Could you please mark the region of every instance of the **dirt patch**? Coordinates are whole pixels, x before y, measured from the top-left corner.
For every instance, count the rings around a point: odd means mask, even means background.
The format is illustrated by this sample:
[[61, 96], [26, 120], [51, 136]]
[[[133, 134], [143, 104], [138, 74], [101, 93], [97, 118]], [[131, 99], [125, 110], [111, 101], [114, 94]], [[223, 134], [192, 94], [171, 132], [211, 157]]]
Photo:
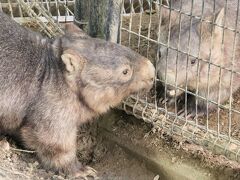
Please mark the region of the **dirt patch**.
[[[170, 137], [162, 132], [154, 133], [153, 134], [151, 125], [140, 120], [136, 120], [134, 117], [126, 115], [125, 113], [120, 111], [117, 115], [117, 121], [112, 124], [111, 127], [114, 133], [119, 137], [127, 137], [135, 144], [139, 144], [147, 149], [155, 150], [158, 153], [162, 155], [168, 152], [168, 154], [171, 158], [171, 162], [180, 166], [185, 162], [195, 162], [196, 168], [200, 165], [211, 171], [215, 171], [216, 174], [220, 172], [224, 175], [222, 179], [240, 179], [240, 167], [238, 163], [228, 160], [222, 156], [215, 156], [211, 153], [203, 149], [202, 147], [186, 143], [181, 143], [174, 137]], [[146, 168], [145, 162], [136, 160], [134, 156], [129, 155], [118, 146], [102, 139], [101, 141], [93, 140], [94, 143], [89, 143], [90, 139], [86, 144], [79, 145], [79, 147], [83, 153], [94, 154], [92, 149], [95, 149], [95, 153], [97, 153], [96, 148], [98, 144], [105, 148], [105, 153], [100, 149], [101, 158], [95, 159], [91, 156], [85, 156], [79, 157], [89, 161], [91, 158], [89, 165], [98, 171], [100, 179], [117, 179], [115, 180], [130, 179], [151, 180], [157, 177], [157, 173], [154, 173]], [[63, 175], [55, 174], [54, 172], [45, 170], [36, 158], [35, 153], [27, 152], [20, 152], [14, 142], [9, 138], [7, 142], [4, 137], [0, 144], [0, 179], [18, 179], [22, 180], [29, 179], [66, 179]], [[90, 133], [94, 138], [96, 134], [95, 128], [89, 133], [83, 133], [84, 139], [88, 139]], [[103, 126], [109, 127], [109, 123]], [[83, 128], [87, 128], [91, 125], [87, 125]], [[93, 146], [89, 146], [92, 144], [96, 144]]]
[[[6, 141], [6, 139], [0, 141], [0, 179], [2, 180], [17, 179], [21, 180], [30, 179], [34, 179], [38, 180], [43, 179], [55, 180], [68, 179], [62, 174], [55, 174], [54, 172], [45, 170], [37, 159], [35, 153], [25, 152], [21, 152], [11, 140]], [[121, 180], [122, 179], [127, 179], [132, 180], [136, 179], [145, 180], [152, 180], [155, 175], [145, 167], [144, 163], [137, 160], [127, 154], [119, 147], [115, 145], [109, 145], [109, 148], [104, 157], [100, 160], [90, 163], [89, 165], [98, 171], [99, 178], [104, 180], [111, 179]]]
[[136, 160], [131, 156], [125, 153], [119, 146], [115, 145], [113, 145], [111, 149], [106, 155], [103, 161], [102, 159], [99, 163], [95, 163], [93, 166], [99, 173], [100, 178], [104, 180], [113, 180], [111, 179], [118, 180], [122, 180], [124, 179], [129, 180], [133, 180], [137, 179], [142, 180], [153, 180], [156, 175], [152, 172], [148, 170], [147, 169], [144, 163], [144, 162]]
[[[179, 142], [178, 138], [173, 136], [169, 136], [165, 133], [161, 132], [155, 133], [152, 132], [152, 127], [148, 124], [140, 120], [136, 120], [136, 118], [117, 111], [115, 118], [116, 120], [114, 124], [112, 124], [111, 128], [114, 134], [121, 139], [125, 137], [129, 138], [132, 143], [153, 151], [162, 156], [166, 155], [166, 156], [170, 157], [172, 164], [176, 164], [180, 166], [184, 164], [190, 163], [196, 168], [201, 167], [205, 169], [205, 173], [209, 172], [209, 176], [213, 179], [236, 179], [236, 180], [240, 178], [240, 164], [234, 161], [231, 161], [226, 158], [227, 157], [215, 155], [209, 151], [200, 146], [187, 143], [188, 142]], [[185, 173], [190, 173], [189, 171]]]

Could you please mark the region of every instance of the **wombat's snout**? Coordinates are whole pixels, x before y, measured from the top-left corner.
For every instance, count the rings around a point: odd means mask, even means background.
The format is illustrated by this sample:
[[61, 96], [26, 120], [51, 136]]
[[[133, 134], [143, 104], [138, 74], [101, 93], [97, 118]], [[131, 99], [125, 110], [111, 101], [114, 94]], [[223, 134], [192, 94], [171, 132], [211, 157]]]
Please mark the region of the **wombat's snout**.
[[168, 68], [167, 70], [163, 69], [158, 69], [157, 74], [159, 79], [163, 81], [166, 81], [171, 84], [174, 84], [176, 80], [176, 71], [174, 69]]
[[144, 89], [147, 89], [148, 90], [152, 88], [154, 82], [155, 72], [155, 68], [152, 63], [148, 60], [146, 60], [145, 62], [144, 60], [144, 65], [142, 69], [141, 70], [142, 77], [144, 77], [143, 80], [144, 78], [145, 85]]
[[153, 85], [155, 74], [155, 68], [152, 63], [148, 60], [147, 62], [149, 71], [149, 79], [150, 83], [152, 83]]

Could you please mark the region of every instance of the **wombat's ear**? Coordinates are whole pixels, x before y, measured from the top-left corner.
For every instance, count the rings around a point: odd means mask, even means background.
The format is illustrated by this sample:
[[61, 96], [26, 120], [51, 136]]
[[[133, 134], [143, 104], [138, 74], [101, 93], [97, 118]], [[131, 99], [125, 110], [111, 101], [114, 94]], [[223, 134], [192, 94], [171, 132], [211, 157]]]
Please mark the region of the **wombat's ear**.
[[163, 4], [167, 6], [171, 5], [169, 4], [169, 0], [163, 0], [162, 3]]
[[65, 50], [61, 56], [61, 58], [66, 67], [66, 70], [70, 73], [78, 72], [82, 70], [86, 61], [86, 60], [83, 56], [79, 55], [76, 51], [69, 49], [67, 50]]
[[87, 34], [77, 26], [73, 23], [66, 23], [64, 27], [65, 33], [69, 35], [73, 35], [79, 37], [87, 37]]
[[170, 23], [170, 18], [171, 20], [171, 24], [174, 25], [178, 24], [178, 20], [180, 15], [177, 11], [171, 10], [169, 8], [163, 7], [161, 9], [162, 22], [163, 24], [167, 24]]
[[[214, 16], [210, 16], [205, 18], [205, 20], [207, 20], [214, 23], [215, 24], [213, 28], [213, 32], [216, 38], [218, 38], [220, 41], [222, 37], [223, 28], [218, 26], [224, 25], [223, 24], [224, 16], [224, 8], [223, 8]], [[201, 31], [201, 36], [204, 38], [209, 38], [211, 35], [211, 26], [209, 22], [201, 22], [203, 23], [199, 23], [198, 28], [199, 35]], [[201, 30], [202, 27], [202, 32]]]
[[222, 37], [223, 31], [223, 27], [218, 27], [221, 26], [222, 26], [224, 21], [224, 8], [222, 8], [217, 14], [215, 17], [215, 20], [214, 21], [217, 26], [214, 27], [214, 31], [215, 35], [219, 36], [217, 37]]

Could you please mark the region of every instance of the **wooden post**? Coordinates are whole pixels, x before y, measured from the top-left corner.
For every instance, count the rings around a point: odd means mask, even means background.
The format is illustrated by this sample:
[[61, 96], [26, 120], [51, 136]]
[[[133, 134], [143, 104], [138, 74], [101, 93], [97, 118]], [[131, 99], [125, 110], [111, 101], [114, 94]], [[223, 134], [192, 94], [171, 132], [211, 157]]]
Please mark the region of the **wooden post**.
[[105, 35], [105, 31], [107, 15], [109, 5], [109, 1], [111, 0], [89, 0], [90, 6], [90, 11], [88, 31], [89, 35], [93, 37], [103, 38], [106, 39]]
[[84, 28], [86, 24], [88, 24], [87, 29], [88, 27], [88, 33], [91, 37], [95, 37], [102, 38], [109, 41], [117, 43], [119, 39], [120, 20], [122, 3], [123, 0], [76, 0], [75, 3], [75, 20], [76, 24], [78, 24], [80, 28]]
[[110, 0], [108, 14], [106, 26], [106, 33], [105, 31], [106, 36], [106, 40], [109, 41], [117, 43], [119, 42], [119, 38], [120, 24], [121, 16], [122, 0]]
[[88, 0], [75, 0], [74, 15], [75, 13], [75, 24], [76, 24], [82, 29], [87, 30], [88, 26], [87, 26], [88, 24], [90, 12], [90, 4]]
[[113, 42], [118, 42], [119, 31], [120, 23], [122, 0], [90, 0], [90, 8], [89, 29], [89, 35], [93, 37], [103, 38], [104, 39]]

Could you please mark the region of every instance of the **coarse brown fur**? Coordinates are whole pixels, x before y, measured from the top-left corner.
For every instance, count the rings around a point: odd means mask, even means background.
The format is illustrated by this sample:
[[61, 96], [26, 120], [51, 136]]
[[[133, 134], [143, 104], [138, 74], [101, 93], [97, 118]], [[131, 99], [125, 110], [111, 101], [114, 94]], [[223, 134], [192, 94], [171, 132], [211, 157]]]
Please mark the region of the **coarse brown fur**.
[[129, 49], [123, 46], [97, 39], [90, 38], [74, 25], [70, 24], [66, 25], [66, 35], [55, 39], [51, 40], [24, 28], [19, 25], [4, 14], [0, 12], [0, 134], [15, 134], [23, 141], [24, 145], [36, 151], [39, 158], [44, 166], [73, 175], [84, 174], [85, 169], [76, 158], [76, 138], [78, 126], [105, 112], [110, 108], [115, 106], [120, 103], [122, 99], [131, 94], [142, 90], [146, 90], [150, 89], [153, 83], [154, 73], [154, 68], [150, 61]]

